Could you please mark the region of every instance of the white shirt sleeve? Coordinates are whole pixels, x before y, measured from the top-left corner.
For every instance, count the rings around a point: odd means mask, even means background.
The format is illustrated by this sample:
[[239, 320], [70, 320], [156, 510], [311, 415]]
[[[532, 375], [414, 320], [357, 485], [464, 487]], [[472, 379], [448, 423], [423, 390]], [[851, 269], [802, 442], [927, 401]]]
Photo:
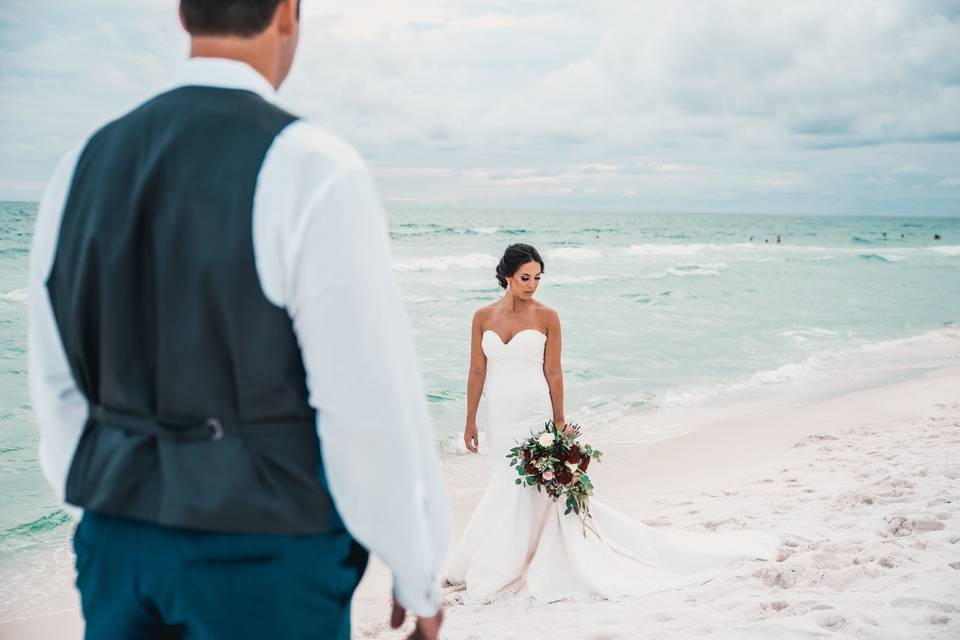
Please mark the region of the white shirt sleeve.
[[384, 212], [376, 189], [366, 168], [353, 150], [309, 125], [298, 123], [290, 126], [274, 143], [260, 173], [254, 211], [254, 239], [258, 273], [266, 295], [288, 310], [300, 343], [312, 405], [318, 410], [318, 431], [327, 478], [334, 502], [349, 531], [361, 544], [380, 557], [393, 570], [395, 596], [411, 613], [433, 616], [439, 605], [439, 572], [449, 544], [449, 518], [433, 442], [434, 435], [426, 404], [411, 331], [392, 270]]
[[[46, 285], [53, 264], [62, 215], [76, 163], [82, 150], [78, 148], [65, 155], [48, 183], [38, 208], [30, 258], [28, 354], [29, 386], [32, 407], [39, 430], [39, 459], [42, 472], [60, 500], [64, 499], [67, 476], [77, 444], [88, 416], [87, 402], [77, 386], [68, 363], [54, 316]], [[65, 504], [64, 509], [74, 517], [79, 517], [81, 510]]]

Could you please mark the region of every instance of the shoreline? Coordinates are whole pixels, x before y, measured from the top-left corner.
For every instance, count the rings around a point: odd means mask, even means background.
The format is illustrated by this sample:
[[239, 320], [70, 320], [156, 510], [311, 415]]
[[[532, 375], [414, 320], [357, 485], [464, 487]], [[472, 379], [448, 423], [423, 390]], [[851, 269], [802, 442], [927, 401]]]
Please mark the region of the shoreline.
[[[617, 407], [608, 415], [589, 406], [580, 407], [580, 411], [568, 411], [568, 416], [578, 423], [580, 414], [584, 414], [583, 423], [591, 430], [596, 427], [603, 440], [616, 444], [635, 443], [649, 444], [695, 431], [700, 425], [715, 422], [718, 416], [738, 417], [755, 412], [798, 407], [835, 398], [845, 394], [897, 383], [960, 361], [960, 322], [950, 322], [920, 333], [819, 352], [797, 361], [758, 371], [729, 381], [688, 385], [671, 389], [649, 406], [622, 411]], [[438, 434], [436, 444], [442, 457], [468, 455], [459, 433]], [[478, 422], [481, 432], [485, 403], [481, 400]]]
[[[709, 531], [747, 528], [772, 530], [782, 537], [781, 561], [733, 565], [709, 584], [681, 592], [669, 592], [625, 602], [559, 603], [529, 610], [505, 600], [487, 605], [459, 605], [450, 594], [444, 638], [524, 637], [524, 629], [563, 623], [557, 638], [631, 638], [644, 630], [665, 638], [726, 637], [814, 637], [835, 630], [866, 638], [910, 637], [912, 633], [945, 638], [960, 629], [960, 604], [952, 604], [946, 593], [960, 591], [960, 568], [944, 560], [960, 539], [960, 491], [956, 490], [960, 467], [952, 461], [960, 446], [960, 346], [940, 356], [953, 365], [928, 367], [916, 345], [899, 354], [899, 380], [841, 393], [831, 398], [791, 404], [799, 392], [787, 385], [778, 388], [779, 396], [688, 412], [699, 428], [651, 442], [624, 442], [628, 424], [613, 425], [587, 440], [605, 450], [604, 462], [591, 470], [600, 500], [649, 526]], [[441, 465], [452, 512], [454, 544], [483, 490], [493, 461], [489, 456], [442, 455]], [[388, 629], [390, 575], [374, 557], [353, 599], [353, 637], [400, 639], [404, 634]], [[82, 637], [82, 620], [76, 608], [0, 623], [1, 638]], [[815, 582], [816, 574], [846, 576], [852, 570], [865, 585], [848, 576], [848, 591]], [[860, 477], [879, 460], [893, 460], [919, 447], [894, 475], [880, 463], [873, 475]], [[918, 495], [912, 503], [903, 502], [908, 489]], [[900, 624], [891, 607], [910, 619]]]

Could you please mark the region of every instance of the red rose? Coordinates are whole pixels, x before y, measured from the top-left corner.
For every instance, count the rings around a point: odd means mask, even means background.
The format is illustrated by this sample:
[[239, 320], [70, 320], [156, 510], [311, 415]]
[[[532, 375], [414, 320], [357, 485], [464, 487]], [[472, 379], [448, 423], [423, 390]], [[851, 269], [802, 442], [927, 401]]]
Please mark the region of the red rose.
[[538, 471], [531, 461], [524, 465], [525, 472], [529, 475], [536, 475]]
[[566, 457], [566, 462], [575, 464], [579, 462], [581, 457], [581, 451], [578, 445], [573, 445], [570, 449]]
[[568, 467], [562, 466], [556, 471], [556, 476], [559, 483], [565, 486], [569, 484], [573, 479], [573, 474]]
[[523, 449], [523, 459], [526, 461], [530, 461], [532, 455], [530, 449]]
[[587, 455], [583, 455], [580, 459], [578, 467], [581, 471], [586, 472], [590, 462], [591, 457]]

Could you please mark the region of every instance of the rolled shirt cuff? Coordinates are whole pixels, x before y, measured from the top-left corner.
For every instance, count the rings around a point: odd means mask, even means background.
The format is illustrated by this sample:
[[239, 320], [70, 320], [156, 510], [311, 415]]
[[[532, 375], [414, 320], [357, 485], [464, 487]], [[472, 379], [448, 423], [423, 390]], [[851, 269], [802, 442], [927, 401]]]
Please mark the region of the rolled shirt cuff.
[[402, 583], [395, 576], [393, 591], [395, 599], [410, 613], [419, 617], [430, 617], [436, 614], [441, 605], [440, 597], [439, 582], [435, 576], [429, 582], [416, 584]]

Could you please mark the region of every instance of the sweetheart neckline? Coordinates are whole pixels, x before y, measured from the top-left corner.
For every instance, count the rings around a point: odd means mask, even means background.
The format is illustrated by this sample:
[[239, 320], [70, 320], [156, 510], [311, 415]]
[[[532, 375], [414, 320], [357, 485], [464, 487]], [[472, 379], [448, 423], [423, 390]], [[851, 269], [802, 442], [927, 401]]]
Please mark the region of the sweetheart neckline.
[[527, 328], [516, 332], [508, 341], [504, 342], [502, 338], [497, 332], [491, 329], [484, 330], [484, 333], [492, 333], [496, 336], [503, 346], [507, 346], [512, 343], [517, 336], [521, 333], [530, 331], [535, 332], [541, 334], [545, 338], [547, 337], [544, 332], [537, 329]]

